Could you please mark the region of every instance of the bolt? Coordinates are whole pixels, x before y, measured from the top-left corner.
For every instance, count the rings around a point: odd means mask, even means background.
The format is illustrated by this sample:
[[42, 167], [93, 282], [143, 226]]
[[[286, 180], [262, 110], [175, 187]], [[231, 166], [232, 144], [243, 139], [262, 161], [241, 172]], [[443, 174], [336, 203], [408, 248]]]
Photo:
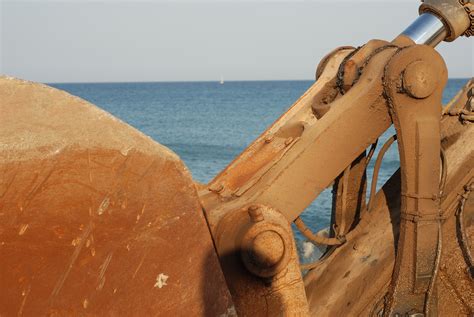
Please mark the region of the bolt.
[[294, 138], [292, 137], [290, 137], [285, 140], [285, 145], [288, 146], [293, 142]]
[[255, 263], [262, 268], [270, 268], [276, 265], [282, 258], [284, 254], [285, 250], [285, 246], [281, 236], [277, 232], [273, 231], [264, 231], [256, 236], [252, 243], [251, 257]]
[[263, 221], [264, 219], [262, 212], [258, 206], [257, 205], [253, 205], [248, 208], [248, 213], [252, 221], [255, 223]]
[[265, 137], [265, 143], [267, 143], [267, 144], [272, 142], [274, 138], [274, 135], [272, 134]]
[[216, 184], [210, 187], [209, 190], [213, 192], [219, 193], [223, 191], [224, 187], [225, 186], [221, 183], [217, 184]]
[[427, 62], [421, 61], [417, 61], [408, 65], [403, 73], [403, 87], [409, 96], [418, 99], [424, 99], [430, 96], [435, 90], [437, 86], [438, 82], [438, 77], [434, 69]]
[[241, 197], [242, 195], [242, 193], [240, 193], [240, 187], [239, 187], [235, 189], [233, 193], [234, 196], [237, 197]]

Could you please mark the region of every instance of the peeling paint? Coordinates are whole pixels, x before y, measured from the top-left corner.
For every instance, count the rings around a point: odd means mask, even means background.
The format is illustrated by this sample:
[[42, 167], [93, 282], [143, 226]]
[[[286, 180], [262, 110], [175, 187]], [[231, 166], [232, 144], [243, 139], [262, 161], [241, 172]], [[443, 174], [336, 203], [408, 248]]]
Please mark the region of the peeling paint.
[[89, 303], [88, 299], [84, 299], [83, 304], [83, 308], [86, 309], [87, 309], [88, 305], [89, 307]]
[[166, 275], [162, 273], [161, 273], [157, 276], [156, 281], [156, 282], [154, 286], [155, 288], [159, 288], [160, 289], [167, 285], [167, 283], [166, 283], [169, 277], [169, 276]]

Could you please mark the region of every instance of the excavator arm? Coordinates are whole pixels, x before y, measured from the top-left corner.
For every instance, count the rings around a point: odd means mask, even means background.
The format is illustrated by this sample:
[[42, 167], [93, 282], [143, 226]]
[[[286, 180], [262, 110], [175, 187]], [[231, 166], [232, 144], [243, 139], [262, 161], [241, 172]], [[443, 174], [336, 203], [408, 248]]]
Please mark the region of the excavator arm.
[[[473, 315], [474, 307], [473, 213], [474, 140], [474, 81], [470, 81], [448, 106], [442, 108], [442, 93], [448, 79], [447, 67], [435, 48], [440, 42], [474, 34], [474, 4], [465, 0], [425, 0], [420, 8], [420, 17], [393, 41], [372, 40], [360, 47], [340, 47], [323, 58], [316, 72], [316, 81], [298, 101], [207, 185], [196, 185], [182, 162], [175, 154], [129, 126], [83, 100], [47, 86], [0, 76], [0, 316], [26, 315], [243, 316], [430, 316]], [[328, 186], [333, 186], [333, 210], [329, 237], [312, 232], [299, 216]], [[310, 242], [328, 247], [322, 258], [314, 263], [300, 265], [292, 227], [293, 223]], [[400, 168], [378, 193], [375, 186], [384, 152], [397, 140], [400, 156]], [[366, 172], [380, 137], [393, 124], [397, 133], [382, 147], [376, 160], [368, 204]]]
[[[392, 282], [387, 289], [382, 313], [386, 315], [418, 313], [432, 315], [438, 304], [433, 295], [442, 244], [442, 230], [443, 214], [441, 207], [447, 171], [439, 166], [444, 152], [441, 148], [441, 127], [442, 93], [447, 81], [447, 70], [442, 57], [433, 49], [443, 40], [452, 41], [463, 34], [470, 35], [472, 4], [455, 1], [426, 1], [420, 8], [420, 17], [392, 42], [374, 40], [359, 48], [341, 47], [324, 58], [317, 70], [317, 80], [299, 100], [200, 192], [200, 197], [238, 313], [245, 315], [306, 313], [311, 309], [298, 299], [305, 297], [305, 290], [297, 285], [308, 284], [309, 276], [305, 280], [297, 278], [298, 260], [295, 254], [294, 241], [288, 226], [293, 221], [310, 241], [331, 246], [331, 253], [341, 245], [350, 244], [361, 232], [365, 222], [376, 212], [371, 204], [365, 206], [365, 173], [371, 154], [367, 158], [366, 151], [393, 123], [396, 129], [401, 162], [400, 209], [397, 216], [400, 222], [400, 235], [396, 243], [398, 247]], [[323, 237], [311, 233], [299, 216], [325, 188], [334, 183], [333, 218], [331, 237]], [[256, 275], [249, 292], [247, 270]], [[248, 269], [241, 272], [237, 268], [243, 264]], [[338, 313], [346, 315], [353, 311], [349, 309]], [[252, 299], [260, 297], [266, 298], [260, 302]], [[285, 233], [277, 234], [278, 228]]]

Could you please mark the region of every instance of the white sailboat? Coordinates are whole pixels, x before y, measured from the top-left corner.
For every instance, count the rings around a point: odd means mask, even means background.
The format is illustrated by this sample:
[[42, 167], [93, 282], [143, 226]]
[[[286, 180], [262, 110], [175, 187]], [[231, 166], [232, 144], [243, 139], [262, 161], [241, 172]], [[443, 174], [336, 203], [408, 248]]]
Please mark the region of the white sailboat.
[[220, 83], [222, 86], [224, 83], [224, 79], [222, 75], [221, 74]]

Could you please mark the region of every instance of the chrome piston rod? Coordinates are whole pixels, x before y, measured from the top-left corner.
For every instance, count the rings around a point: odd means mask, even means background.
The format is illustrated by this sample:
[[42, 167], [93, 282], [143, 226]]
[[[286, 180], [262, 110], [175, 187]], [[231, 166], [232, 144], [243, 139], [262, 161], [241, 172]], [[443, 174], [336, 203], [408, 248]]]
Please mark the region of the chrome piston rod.
[[430, 46], [435, 47], [441, 42], [446, 39], [447, 35], [447, 31], [445, 26], [441, 20], [433, 14], [427, 13], [423, 13], [404, 31], [400, 35], [405, 36], [413, 40], [417, 44], [429, 45]]

